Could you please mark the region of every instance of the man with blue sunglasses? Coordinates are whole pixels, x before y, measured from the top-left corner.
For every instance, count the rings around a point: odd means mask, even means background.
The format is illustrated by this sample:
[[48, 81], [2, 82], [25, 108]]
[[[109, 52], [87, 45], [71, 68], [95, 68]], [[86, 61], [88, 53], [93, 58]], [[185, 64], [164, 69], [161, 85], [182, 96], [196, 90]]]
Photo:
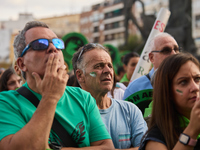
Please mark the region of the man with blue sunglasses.
[[[18, 65], [22, 72], [23, 76], [26, 80], [26, 82], [23, 86], [27, 88], [31, 92], [40, 100], [39, 104], [36, 108], [31, 102], [16, 91], [1, 92], [0, 97], [0, 150], [6, 150], [10, 149], [15, 150], [26, 150], [33, 149], [35, 150], [60, 149], [63, 145], [62, 150], [68, 149], [59, 136], [51, 129], [54, 116], [69, 134], [72, 140], [76, 143], [77, 147], [81, 147], [88, 150], [93, 149], [114, 149], [112, 141], [102, 121], [94, 98], [87, 92], [79, 88], [73, 87], [65, 87], [69, 78], [65, 69], [62, 51], [64, 48], [64, 42], [60, 39], [58, 39], [54, 32], [48, 28], [48, 26], [44, 23], [36, 21], [32, 21], [27, 23], [25, 27], [16, 37], [14, 43], [14, 50]], [[52, 143], [57, 146], [51, 147]], [[78, 149], [76, 148], [70, 147], [70, 149]]]

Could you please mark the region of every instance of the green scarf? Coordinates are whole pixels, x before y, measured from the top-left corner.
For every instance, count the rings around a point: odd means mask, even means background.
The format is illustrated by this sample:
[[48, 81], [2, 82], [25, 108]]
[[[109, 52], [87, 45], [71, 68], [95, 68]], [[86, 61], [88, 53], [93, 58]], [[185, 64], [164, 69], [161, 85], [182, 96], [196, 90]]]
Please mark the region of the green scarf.
[[144, 114], [143, 118], [144, 116], [144, 118], [149, 116], [150, 114], [151, 116], [153, 104], [153, 101], [151, 101], [148, 107], [149, 108], [145, 108]]
[[[184, 128], [187, 127], [190, 121], [189, 119], [184, 116], [183, 115], [180, 119], [180, 126]], [[200, 133], [197, 138], [198, 140], [200, 137]], [[181, 119], [182, 118], [184, 119]], [[185, 126], [184, 127], [184, 125], [185, 125]]]
[[[180, 116], [180, 126], [183, 128], [187, 127], [190, 121], [189, 119], [184, 116]], [[149, 116], [152, 112], [153, 104], [153, 100], [149, 105], [149, 107], [145, 109], [144, 116], [144, 118]], [[200, 133], [197, 138], [197, 139], [200, 138]]]

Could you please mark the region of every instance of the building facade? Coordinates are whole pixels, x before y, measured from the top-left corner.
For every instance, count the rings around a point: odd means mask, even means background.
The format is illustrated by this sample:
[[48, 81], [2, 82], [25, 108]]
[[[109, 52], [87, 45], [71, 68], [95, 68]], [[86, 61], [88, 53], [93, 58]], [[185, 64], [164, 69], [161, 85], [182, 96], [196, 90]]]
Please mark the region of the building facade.
[[52, 30], [56, 33], [56, 35], [60, 38], [67, 34], [71, 32], [80, 32], [79, 22], [80, 18], [80, 14], [71, 14], [73, 15], [68, 15], [58, 16], [46, 18], [38, 19], [38, 20], [46, 23], [51, 29]]
[[[124, 5], [122, 0], [107, 0], [103, 2], [92, 6], [91, 5], [91, 10], [90, 10], [86, 12], [82, 12], [80, 18], [80, 32], [84, 35], [85, 35], [89, 42], [99, 43], [104, 44], [110, 44], [116, 46], [118, 46], [125, 43], [124, 38], [126, 27], [125, 29], [124, 20], [125, 19], [124, 12]], [[136, 33], [136, 29], [133, 23], [130, 21], [128, 29], [131, 35]]]
[[69, 33], [70, 32], [80, 32], [79, 22], [80, 18], [80, 14], [67, 15], [52, 17], [39, 19], [35, 19], [32, 14], [26, 13], [20, 13], [19, 16], [20, 17], [16, 20], [0, 21], [0, 63], [3, 62], [10, 63], [10, 64], [14, 62], [15, 61], [14, 57], [13, 46], [14, 38], [18, 33], [21, 29], [23, 29], [26, 23], [30, 21], [36, 20], [44, 22], [56, 33], [59, 38], [60, 38]]
[[13, 43], [15, 35], [23, 28], [24, 28], [25, 24], [29, 21], [35, 20], [32, 14], [28, 13], [20, 13], [19, 16], [18, 20], [14, 20], [2, 21], [0, 23], [0, 62], [13, 63], [14, 60], [15, 62], [13, 48]]

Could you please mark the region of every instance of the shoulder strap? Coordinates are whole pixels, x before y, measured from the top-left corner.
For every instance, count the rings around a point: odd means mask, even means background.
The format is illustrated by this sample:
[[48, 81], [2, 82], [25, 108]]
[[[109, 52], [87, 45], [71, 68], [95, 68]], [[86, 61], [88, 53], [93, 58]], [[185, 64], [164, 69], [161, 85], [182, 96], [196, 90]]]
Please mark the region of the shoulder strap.
[[[61, 146], [70, 147], [78, 147], [78, 145], [74, 142], [69, 134], [64, 128], [58, 121], [54, 116], [53, 124], [52, 125], [52, 129], [58, 136], [61, 140], [63, 145]], [[31, 91], [24, 86], [23, 86], [16, 90], [16, 91], [27, 99], [37, 108], [38, 105], [40, 101], [39, 100]]]
[[147, 76], [146, 77], [150, 80], [151, 80], [149, 73], [145, 75]]
[[24, 86], [21, 87], [16, 90], [16, 91], [27, 99], [37, 108], [37, 107], [39, 103], [39, 101], [37, 97], [30, 91]]

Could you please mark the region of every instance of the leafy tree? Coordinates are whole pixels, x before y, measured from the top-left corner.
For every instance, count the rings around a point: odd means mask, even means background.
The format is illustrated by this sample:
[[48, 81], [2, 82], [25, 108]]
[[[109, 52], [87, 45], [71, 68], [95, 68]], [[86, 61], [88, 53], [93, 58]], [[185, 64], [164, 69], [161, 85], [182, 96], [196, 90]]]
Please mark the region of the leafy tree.
[[140, 37], [136, 35], [129, 35], [127, 44], [120, 45], [118, 48], [120, 52], [128, 51], [129, 52], [135, 51], [136, 52], [139, 54], [141, 54], [144, 44], [144, 43], [141, 37]]

